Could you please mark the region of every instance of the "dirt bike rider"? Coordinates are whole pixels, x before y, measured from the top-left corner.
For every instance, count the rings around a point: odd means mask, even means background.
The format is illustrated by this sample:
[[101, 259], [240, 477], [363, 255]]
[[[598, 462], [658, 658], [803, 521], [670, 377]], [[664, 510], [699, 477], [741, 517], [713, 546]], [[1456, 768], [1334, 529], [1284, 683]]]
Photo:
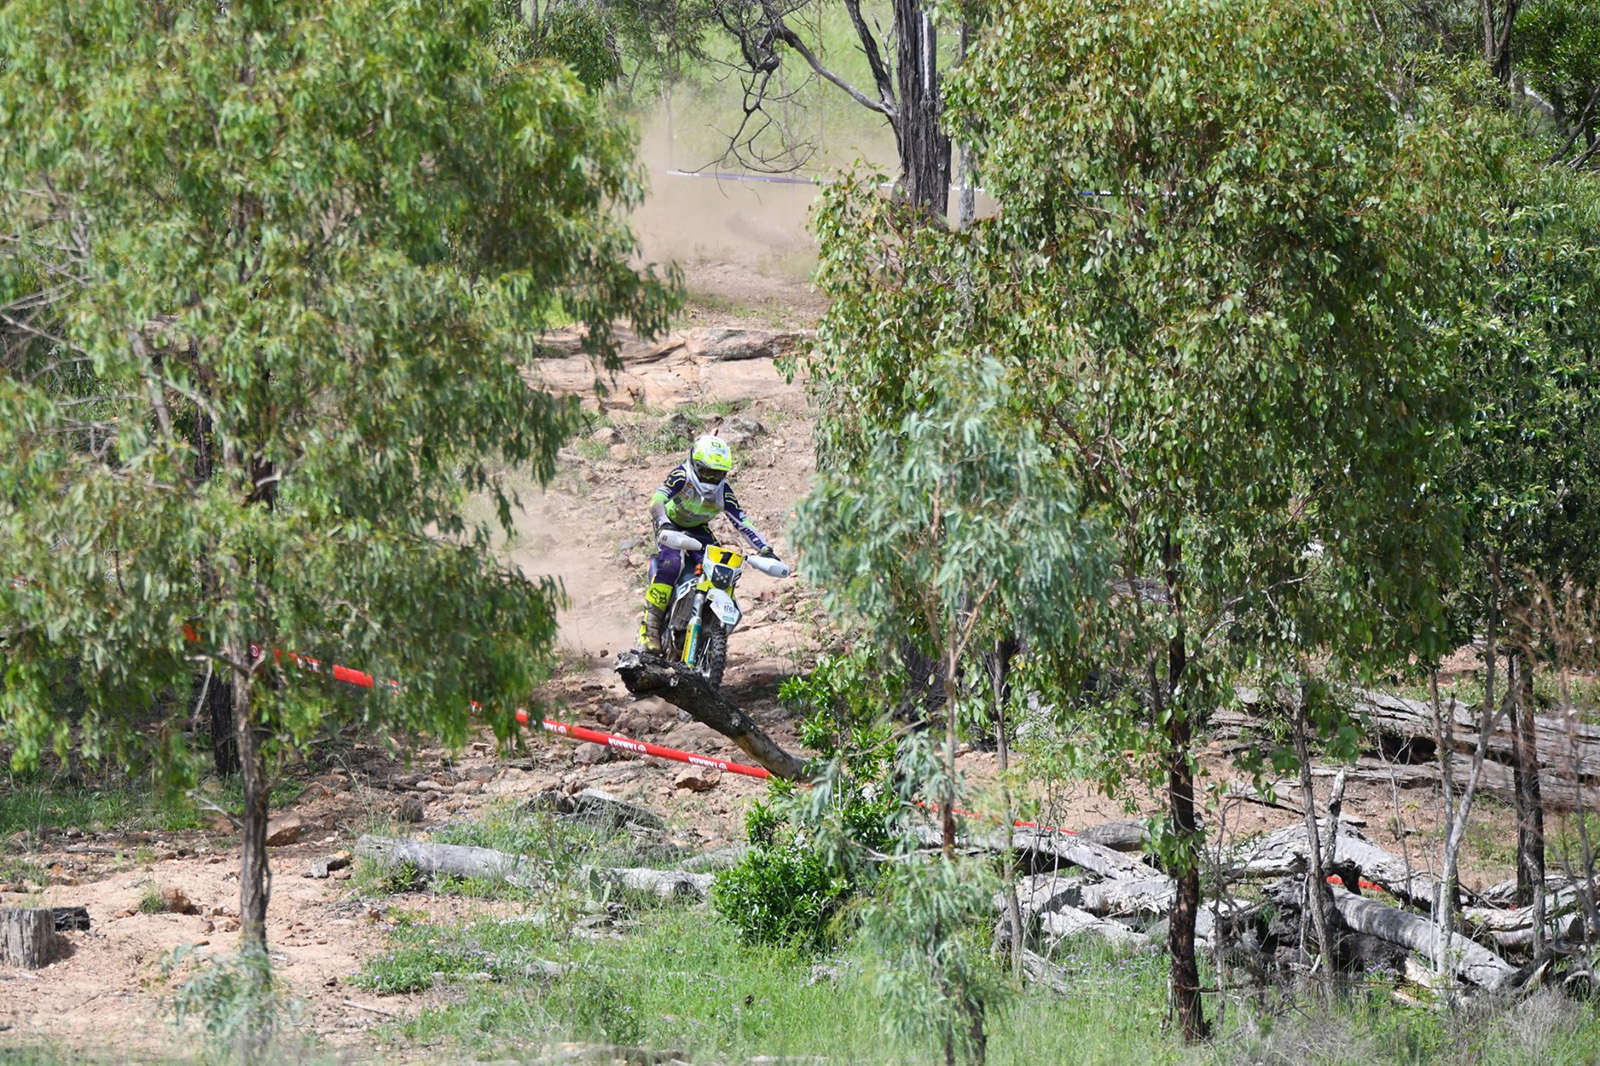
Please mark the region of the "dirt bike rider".
[[[650, 508], [653, 530], [658, 535], [663, 528], [682, 532], [706, 545], [717, 543], [708, 525], [716, 515], [725, 514], [743, 537], [764, 557], [776, 558], [776, 553], [747, 520], [728, 479], [733, 464], [729, 446], [716, 435], [703, 435], [694, 442], [687, 461], [674, 468], [651, 497]], [[642, 651], [660, 652], [663, 621], [673, 591], [686, 566], [698, 566], [704, 554], [659, 547], [651, 562], [638, 646]]]

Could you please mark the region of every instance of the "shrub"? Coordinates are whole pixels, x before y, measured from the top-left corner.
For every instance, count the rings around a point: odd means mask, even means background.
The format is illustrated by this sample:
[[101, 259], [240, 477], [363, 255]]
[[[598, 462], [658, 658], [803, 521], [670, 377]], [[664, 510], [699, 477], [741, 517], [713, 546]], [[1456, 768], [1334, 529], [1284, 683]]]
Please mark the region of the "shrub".
[[749, 943], [789, 944], [808, 951], [821, 951], [835, 944], [834, 919], [846, 903], [873, 880], [875, 868], [863, 855], [888, 847], [900, 803], [889, 781], [894, 749], [886, 723], [889, 704], [899, 690], [898, 675], [861, 653], [823, 658], [809, 676], [785, 681], [779, 697], [791, 711], [806, 716], [801, 731], [802, 743], [820, 754], [816, 788], [802, 796], [788, 783], [774, 782], [770, 802], [755, 805], [746, 820], [750, 852], [740, 864], [718, 875], [713, 887], [713, 903]]
[[718, 874], [712, 886], [712, 902], [717, 911], [738, 929], [746, 943], [787, 944], [806, 951], [821, 951], [833, 945], [832, 919], [856, 890], [856, 881], [831, 864], [767, 802], [755, 804], [747, 817], [747, 831], [751, 850], [739, 864]]

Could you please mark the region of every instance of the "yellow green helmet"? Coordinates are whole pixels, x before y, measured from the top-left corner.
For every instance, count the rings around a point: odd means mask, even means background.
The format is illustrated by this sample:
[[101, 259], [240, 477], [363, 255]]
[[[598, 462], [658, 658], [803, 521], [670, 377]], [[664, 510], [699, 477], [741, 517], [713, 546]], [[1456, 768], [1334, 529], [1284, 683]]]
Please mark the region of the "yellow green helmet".
[[708, 434], [700, 437], [695, 441], [690, 453], [689, 470], [692, 477], [703, 486], [710, 487], [722, 482], [730, 472], [733, 464], [730, 447], [721, 438]]

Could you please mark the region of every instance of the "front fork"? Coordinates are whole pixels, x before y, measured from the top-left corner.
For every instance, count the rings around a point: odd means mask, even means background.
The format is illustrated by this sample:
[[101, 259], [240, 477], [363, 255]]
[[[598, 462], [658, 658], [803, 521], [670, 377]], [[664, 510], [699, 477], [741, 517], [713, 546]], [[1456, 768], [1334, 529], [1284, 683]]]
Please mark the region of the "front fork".
[[683, 663], [692, 667], [695, 663], [697, 648], [698, 636], [701, 625], [701, 619], [706, 600], [706, 594], [702, 591], [697, 591], [689, 623], [686, 629], [682, 659]]

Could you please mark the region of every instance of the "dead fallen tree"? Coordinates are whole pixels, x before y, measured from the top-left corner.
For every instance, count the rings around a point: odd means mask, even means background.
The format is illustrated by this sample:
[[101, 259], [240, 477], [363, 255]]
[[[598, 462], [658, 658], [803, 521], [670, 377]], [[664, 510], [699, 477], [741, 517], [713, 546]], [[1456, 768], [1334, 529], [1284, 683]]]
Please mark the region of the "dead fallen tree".
[[1077, 830], [1073, 833], [1077, 839], [1122, 852], [1140, 853], [1150, 838], [1148, 828], [1141, 820], [1123, 820], [1097, 824]]
[[[1408, 867], [1402, 860], [1373, 844], [1351, 826], [1341, 822], [1337, 827], [1337, 861], [1331, 873], [1340, 873], [1343, 880], [1353, 871], [1359, 878], [1378, 884], [1395, 896], [1423, 906], [1431, 905], [1438, 883], [1434, 878]], [[1248, 879], [1273, 879], [1304, 873], [1308, 865], [1309, 838], [1305, 825], [1293, 825], [1236, 848], [1229, 873], [1234, 877]], [[1325, 820], [1321, 822], [1322, 833], [1331, 829]]]
[[[1498, 948], [1509, 951], [1530, 951], [1534, 945], [1534, 906], [1512, 907], [1464, 907], [1461, 917], [1479, 940], [1493, 940]], [[1543, 940], [1547, 944], [1580, 940], [1584, 932], [1583, 918], [1580, 909], [1579, 889], [1574, 884], [1557, 886], [1545, 900]]]
[[[1076, 874], [1062, 875], [1051, 873], [1024, 877], [1017, 884], [1018, 907], [1025, 940], [1031, 940], [1041, 934], [1050, 941], [1078, 935], [1092, 935], [1120, 946], [1141, 947], [1151, 942], [1148, 936], [1129, 927], [1093, 914], [1078, 905], [1087, 886], [1084, 878]], [[1002, 892], [995, 897], [995, 907], [1004, 915], [1007, 894]], [[1004, 940], [1009, 938], [1009, 925], [1002, 919], [998, 935]]]
[[[1347, 770], [1351, 780], [1367, 780], [1407, 787], [1438, 785], [1441, 779], [1432, 706], [1428, 703], [1370, 691], [1357, 691], [1352, 707], [1370, 723], [1374, 748], [1383, 751], [1383, 759], [1368, 753]], [[1600, 806], [1600, 727], [1549, 716], [1534, 716], [1534, 740], [1546, 807], [1557, 809]], [[1509, 801], [1515, 800], [1515, 746], [1510, 723], [1501, 716], [1488, 739], [1478, 789]], [[1276, 710], [1262, 694], [1243, 688], [1237, 692], [1238, 706], [1218, 710], [1211, 722], [1220, 739], [1239, 739], [1258, 721]], [[1451, 750], [1468, 757], [1477, 749], [1480, 707], [1451, 699], [1440, 707], [1451, 725]]]
[[789, 753], [769, 737], [757, 723], [713, 688], [697, 673], [654, 655], [627, 652], [618, 656], [615, 669], [630, 693], [637, 697], [648, 696], [658, 697], [688, 713], [691, 717], [727, 737], [761, 766], [780, 778], [797, 781], [804, 778], [804, 761]]
[[[1061, 973], [1032, 951], [1071, 936], [1090, 936], [1135, 949], [1159, 941], [1177, 894], [1174, 881], [1142, 862], [1066, 836], [1061, 841], [1029, 839], [1024, 846], [1036, 864], [1042, 856], [1058, 866], [1020, 879], [1015, 887], [1023, 928], [1024, 973], [1046, 984], [1053, 984]], [[1237, 849], [1229, 874], [1269, 881], [1270, 908], [1229, 897], [1204, 899], [1197, 921], [1197, 942], [1260, 974], [1299, 956], [1298, 916], [1305, 903], [1307, 834], [1303, 824], [1273, 834]], [[1460, 932], [1450, 935], [1430, 919], [1335, 886], [1331, 890], [1330, 949], [1337, 964], [1356, 970], [1376, 958], [1397, 962], [1414, 953], [1444, 964], [1463, 982], [1484, 990], [1499, 990], [1514, 982], [1517, 969], [1494, 949]], [[1339, 827], [1336, 869], [1357, 880], [1378, 881], [1400, 898], [1427, 906], [1437, 882], [1407, 869], [1403, 863], [1346, 826]], [[1491, 943], [1516, 946], [1520, 936], [1531, 942], [1531, 914], [1467, 908], [1466, 928]], [[1004, 848], [1003, 833], [967, 831], [959, 838], [964, 847], [996, 853]], [[1550, 928], [1552, 939], [1571, 930], [1559, 919]], [[1003, 917], [997, 932], [1004, 942], [1010, 935]], [[1005, 892], [995, 898], [997, 913], [1004, 914]], [[938, 827], [928, 826], [928, 842], [937, 843]]]
[[[1421, 917], [1352, 893], [1342, 888], [1332, 887], [1334, 906], [1349, 928], [1407, 948], [1426, 957], [1434, 958], [1439, 951], [1444, 932], [1438, 924]], [[1448, 964], [1458, 977], [1481, 988], [1492, 991], [1504, 986], [1517, 971], [1496, 953], [1457, 932], [1452, 935], [1444, 952]]]
[[[1139, 859], [1094, 842], [1083, 835], [1042, 828], [1017, 827], [1012, 830], [1010, 846], [1033, 872], [1055, 871], [1063, 866], [1078, 867], [1106, 877], [1122, 879], [1159, 878], [1162, 873]], [[957, 840], [962, 846], [999, 853], [1007, 849], [1006, 834], [1002, 828], [994, 827], [975, 829], [968, 819], [962, 824]], [[926, 824], [916, 828], [920, 842], [930, 845], [942, 844], [942, 830], [938, 825]]]
[[[364, 835], [357, 840], [355, 854], [390, 867], [409, 867], [424, 875], [501, 881], [516, 886], [540, 891], [556, 887], [549, 870], [524, 857], [485, 848]], [[615, 887], [667, 898], [705, 899], [710, 889], [713, 875], [642, 868], [584, 866], [561, 876], [561, 884], [585, 883], [594, 888]]]

